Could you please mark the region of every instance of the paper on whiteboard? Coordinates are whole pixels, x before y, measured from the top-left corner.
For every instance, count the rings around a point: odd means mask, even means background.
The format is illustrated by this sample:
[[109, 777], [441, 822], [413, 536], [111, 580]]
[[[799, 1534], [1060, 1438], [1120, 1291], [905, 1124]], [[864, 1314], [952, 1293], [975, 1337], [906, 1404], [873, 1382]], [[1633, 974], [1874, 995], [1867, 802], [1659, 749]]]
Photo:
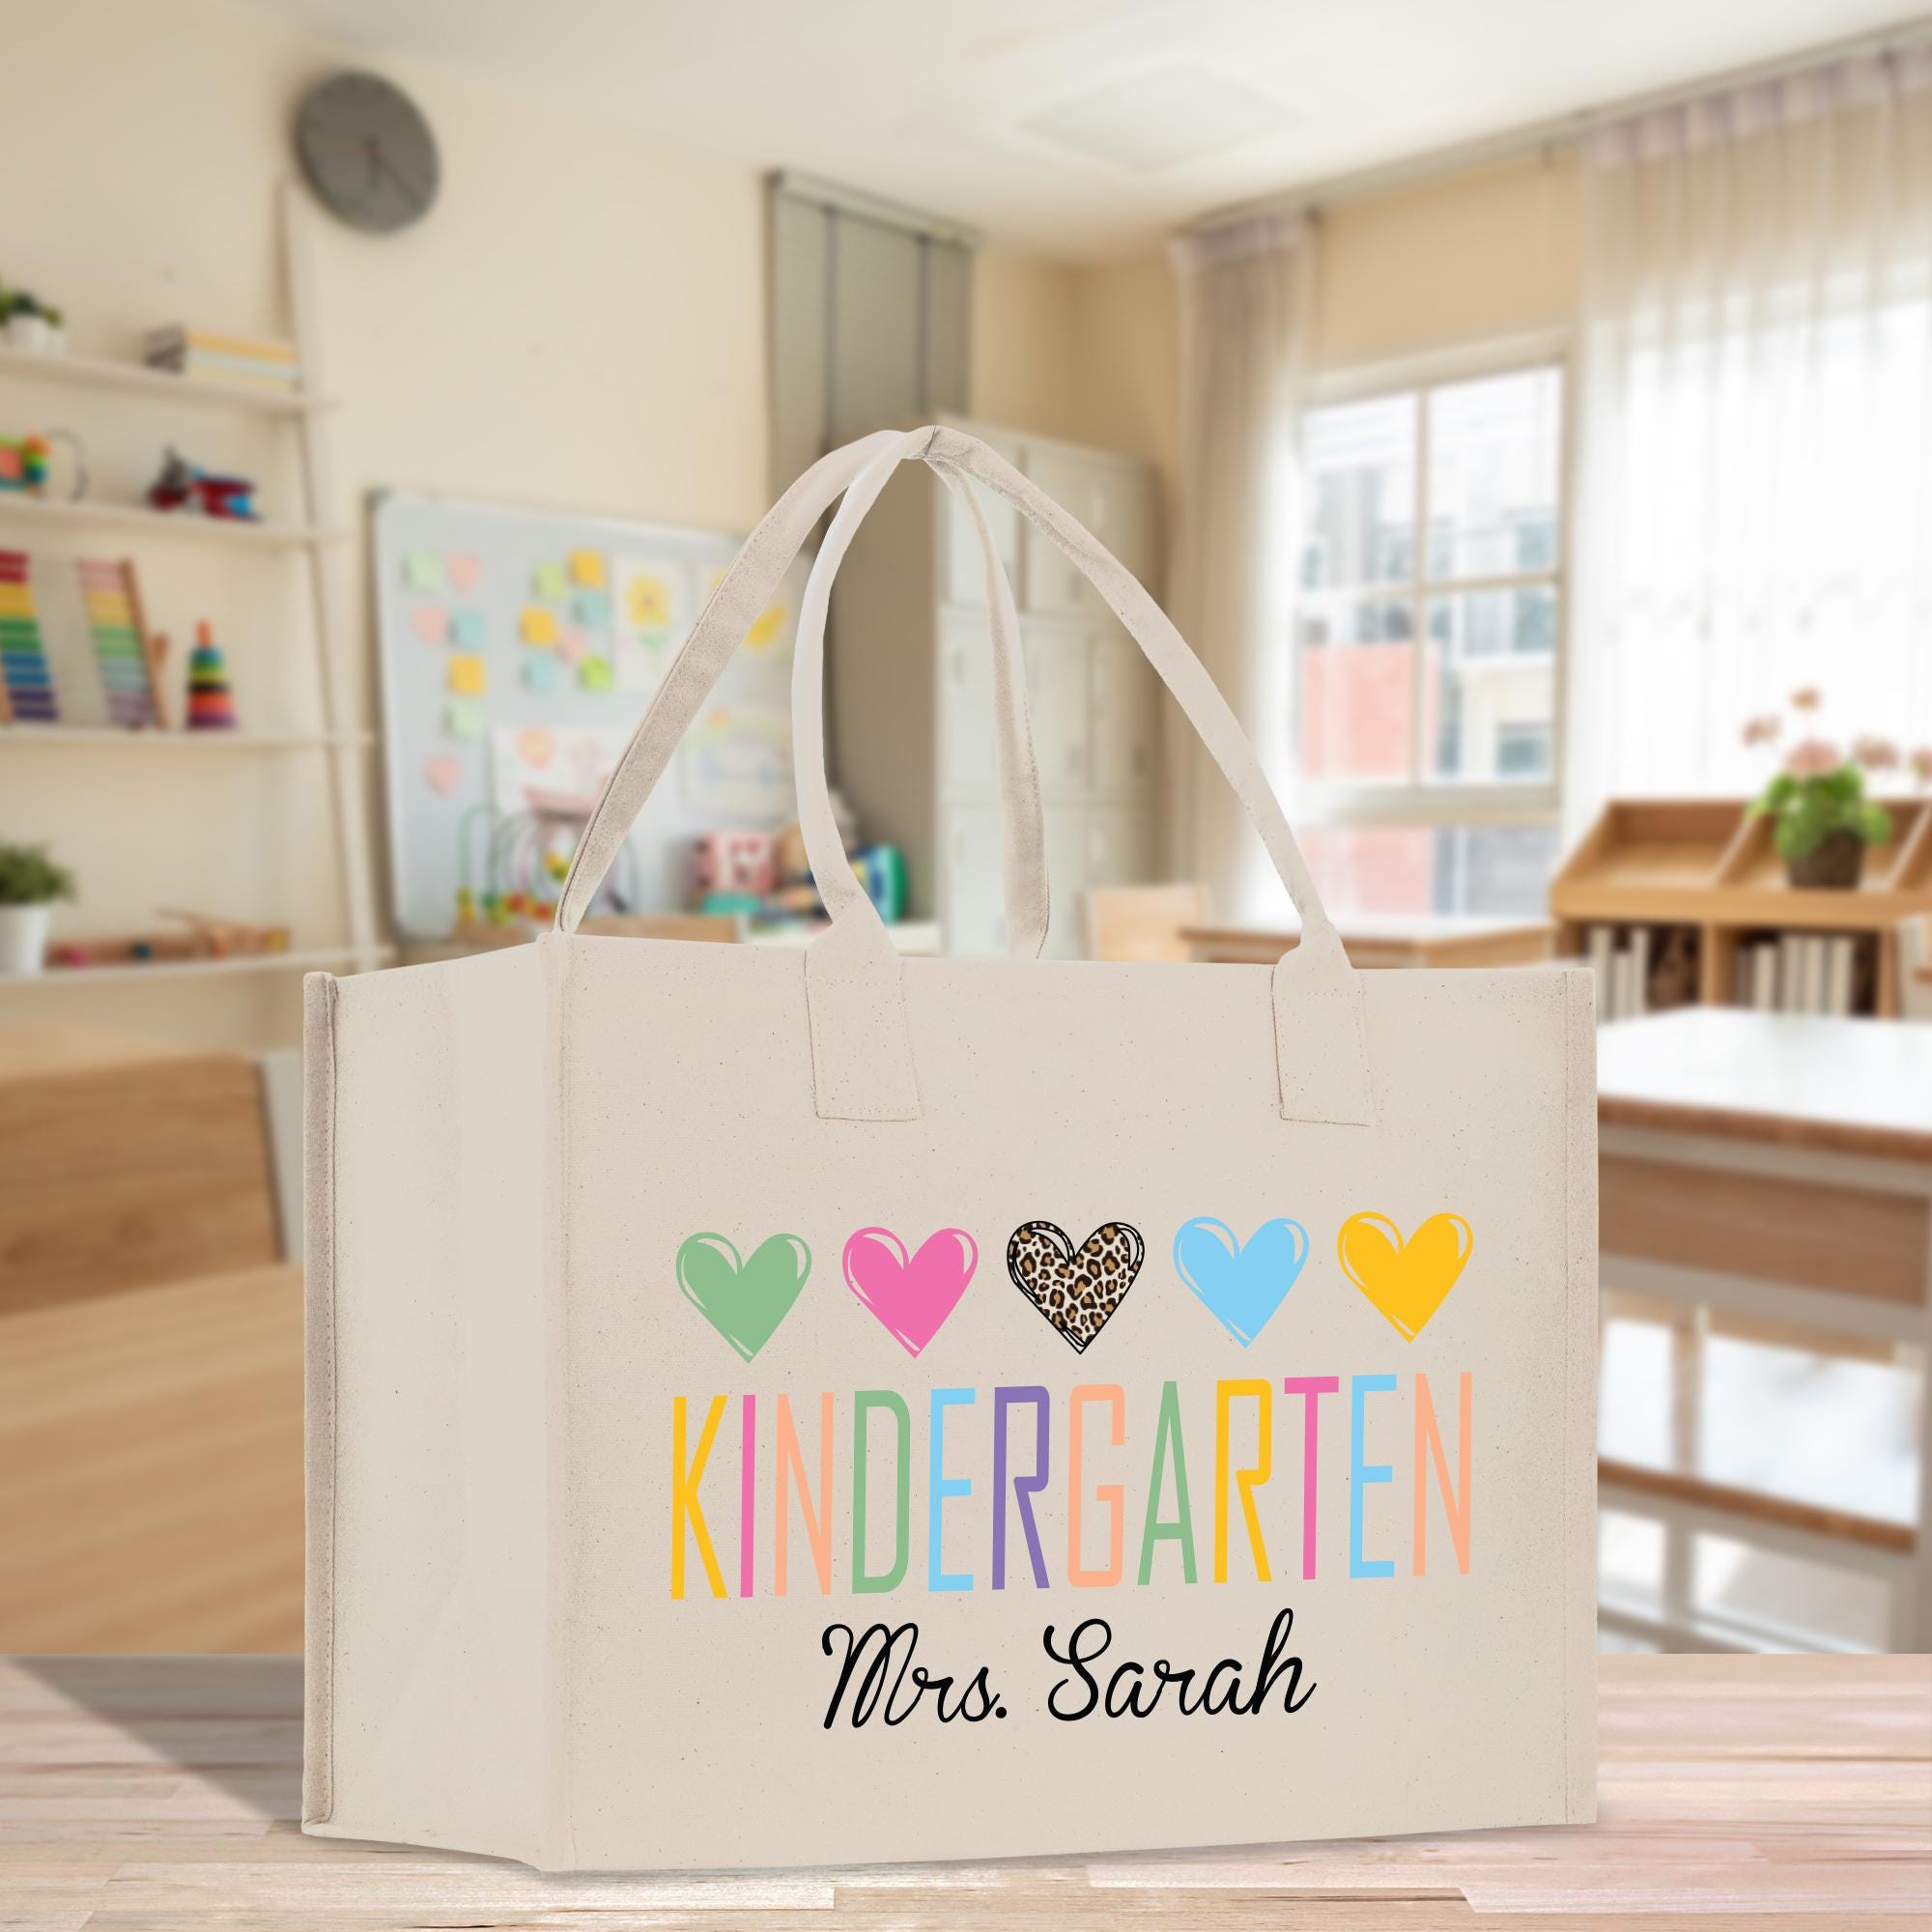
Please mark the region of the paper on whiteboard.
[[791, 818], [794, 794], [789, 715], [782, 708], [715, 706], [703, 713], [687, 733], [680, 750], [680, 790], [685, 810], [697, 821], [775, 826]]
[[498, 724], [493, 728], [491, 744], [492, 801], [505, 818], [526, 812], [587, 818], [624, 750], [629, 734], [622, 730], [565, 726]]
[[689, 565], [672, 559], [620, 555], [613, 558], [611, 626], [613, 673], [618, 690], [646, 693], [657, 688], [692, 624]]

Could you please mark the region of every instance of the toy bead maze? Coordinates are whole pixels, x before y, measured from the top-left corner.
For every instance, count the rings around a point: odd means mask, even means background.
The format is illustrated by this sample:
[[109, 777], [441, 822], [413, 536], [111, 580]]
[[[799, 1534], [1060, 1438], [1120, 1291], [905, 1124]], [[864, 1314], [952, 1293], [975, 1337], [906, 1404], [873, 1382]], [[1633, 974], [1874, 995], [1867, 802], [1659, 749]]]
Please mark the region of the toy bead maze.
[[28, 554], [15, 551], [0, 551], [0, 723], [54, 723], [58, 716], [50, 670], [43, 647], [38, 612], [30, 579]]
[[133, 563], [81, 559], [76, 566], [86, 614], [112, 724], [125, 728], [167, 727], [161, 672], [161, 647], [146, 629]]

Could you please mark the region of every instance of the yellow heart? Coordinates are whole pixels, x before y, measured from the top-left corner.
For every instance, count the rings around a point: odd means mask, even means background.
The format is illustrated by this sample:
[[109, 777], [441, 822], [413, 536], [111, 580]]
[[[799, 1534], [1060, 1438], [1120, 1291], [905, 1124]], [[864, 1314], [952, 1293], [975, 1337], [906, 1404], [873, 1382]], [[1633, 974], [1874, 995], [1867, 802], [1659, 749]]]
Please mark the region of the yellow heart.
[[1397, 1225], [1384, 1215], [1363, 1212], [1351, 1216], [1341, 1229], [1337, 1247], [1344, 1272], [1406, 1340], [1412, 1341], [1432, 1318], [1456, 1284], [1472, 1251], [1474, 1237], [1466, 1220], [1446, 1211], [1428, 1218], [1406, 1242]]

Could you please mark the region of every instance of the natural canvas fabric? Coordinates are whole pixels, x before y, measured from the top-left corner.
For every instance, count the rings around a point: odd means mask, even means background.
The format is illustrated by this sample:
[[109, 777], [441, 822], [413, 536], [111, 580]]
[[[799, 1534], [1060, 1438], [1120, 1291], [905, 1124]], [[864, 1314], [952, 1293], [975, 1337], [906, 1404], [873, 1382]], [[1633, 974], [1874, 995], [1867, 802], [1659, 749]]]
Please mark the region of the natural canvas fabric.
[[[956, 430], [870, 437], [808, 470], [746, 545], [653, 701], [583, 838], [552, 932], [533, 947], [308, 985], [309, 1634], [304, 1830], [499, 1853], [559, 1870], [965, 1858], [1578, 1821], [1593, 1815], [1594, 1034], [1586, 974], [1352, 971], [1238, 724], [1151, 597], [1026, 478]], [[829, 584], [860, 518], [904, 460], [1011, 498], [1081, 565], [1149, 655], [1244, 806], [1303, 918], [1301, 943], [1274, 968], [1039, 963], [1049, 887], [1010, 592], [989, 561], [1011, 958], [900, 958], [840, 854], [823, 770], [822, 645]], [[583, 936], [575, 928], [629, 824], [789, 558], [842, 491], [801, 611], [793, 690], [802, 828], [832, 923], [805, 952]]]

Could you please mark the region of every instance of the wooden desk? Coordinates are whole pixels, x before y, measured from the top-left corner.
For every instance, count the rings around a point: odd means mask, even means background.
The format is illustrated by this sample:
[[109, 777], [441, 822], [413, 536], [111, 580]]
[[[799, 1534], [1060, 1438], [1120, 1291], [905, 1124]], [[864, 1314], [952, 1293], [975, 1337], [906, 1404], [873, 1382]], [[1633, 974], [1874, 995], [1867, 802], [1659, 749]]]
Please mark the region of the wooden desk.
[[1597, 1932], [1735, 1932], [1761, 1925], [1878, 1932], [1921, 1928], [1932, 1892], [1932, 1659], [1604, 1657], [1601, 1661], [1600, 1823], [1590, 1827], [1123, 1856], [758, 1873], [549, 1879], [507, 1861], [299, 1836], [300, 1661], [292, 1658], [48, 1659], [0, 1662], [0, 1900], [14, 1932], [224, 1924], [304, 1932], [416, 1925], [741, 1928], [982, 1927], [1001, 1932], [1135, 1924], [1315, 1932], [1465, 1932], [1478, 1923]]
[[[1499, 919], [1454, 915], [1407, 914], [1396, 915], [1357, 914], [1336, 919], [1349, 959], [1358, 968], [1494, 967], [1534, 964], [1552, 957], [1555, 926], [1545, 919]], [[1192, 925], [1181, 929], [1197, 962], [1272, 964], [1298, 943], [1298, 925]]]
[[[1604, 1287], [1867, 1344], [1932, 1345], [1932, 1026], [1697, 1008], [1608, 1025], [1599, 1031], [1601, 1275]], [[1709, 1483], [1690, 1468], [1603, 1461], [1599, 1488], [1605, 1505], [1661, 1520], [1677, 1552], [1665, 1575], [1686, 1576], [1690, 1541], [1709, 1533], [1884, 1579], [1893, 1604], [1892, 1648], [1932, 1649], [1932, 1401], [1921, 1400], [1919, 1512], [1916, 1525], [1868, 1514], [1856, 1501], [1832, 1507]], [[1686, 1607], [1665, 1605], [1662, 1630], [1606, 1609], [1606, 1626], [1684, 1641]]]

